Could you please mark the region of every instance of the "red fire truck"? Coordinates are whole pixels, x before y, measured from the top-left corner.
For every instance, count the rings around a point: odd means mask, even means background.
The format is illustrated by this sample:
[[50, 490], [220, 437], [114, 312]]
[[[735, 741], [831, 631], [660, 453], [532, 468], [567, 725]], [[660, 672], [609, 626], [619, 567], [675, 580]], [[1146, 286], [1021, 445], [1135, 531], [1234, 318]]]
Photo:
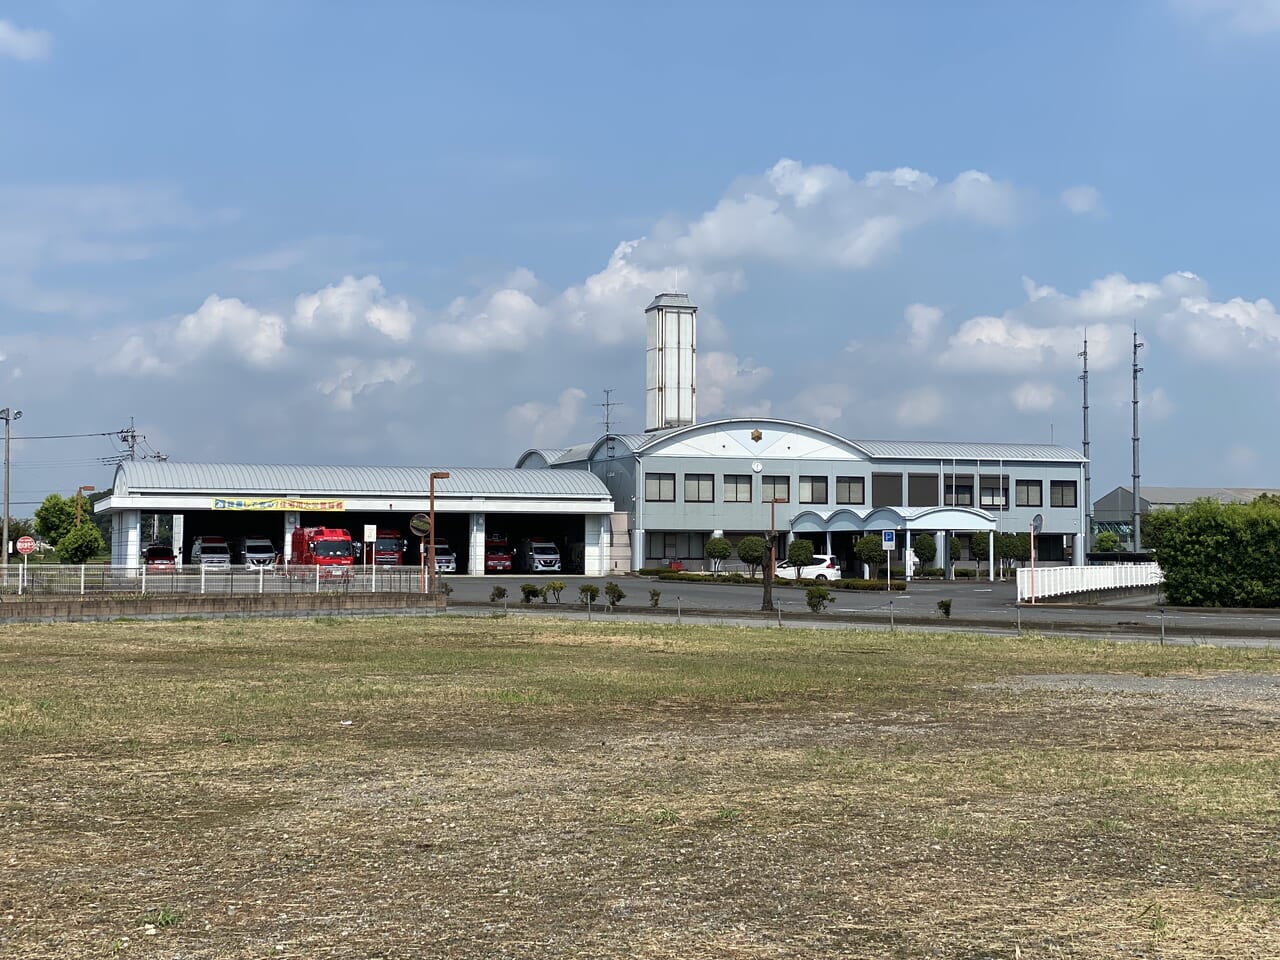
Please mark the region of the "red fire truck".
[[343, 577], [350, 576], [353, 563], [352, 543], [349, 531], [322, 527], [298, 527], [293, 530], [290, 567], [315, 566], [320, 567], [319, 575], [323, 577]]
[[405, 546], [405, 541], [399, 530], [384, 528], [378, 528], [376, 532], [376, 538], [373, 548], [373, 563], [380, 565], [402, 565]]

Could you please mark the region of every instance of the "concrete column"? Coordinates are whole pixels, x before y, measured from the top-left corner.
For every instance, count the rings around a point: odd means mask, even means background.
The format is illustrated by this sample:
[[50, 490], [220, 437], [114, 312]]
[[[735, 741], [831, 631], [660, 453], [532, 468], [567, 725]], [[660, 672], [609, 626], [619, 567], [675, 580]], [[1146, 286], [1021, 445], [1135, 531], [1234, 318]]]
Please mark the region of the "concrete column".
[[905, 579], [909, 582], [912, 578], [912, 565], [908, 555], [911, 550], [911, 532], [908, 528], [904, 533], [904, 542], [903, 551]]
[[1072, 566], [1084, 566], [1086, 562], [1084, 546], [1084, 539], [1081, 533], [1071, 534], [1072, 556]]
[[293, 531], [299, 524], [300, 513], [293, 511], [286, 511], [283, 515], [283, 533], [282, 554], [286, 564], [292, 561], [292, 545]]
[[141, 510], [125, 510], [111, 513], [111, 563], [113, 568], [122, 568], [136, 574], [139, 568], [141, 552]]
[[939, 553], [938, 559], [942, 561], [940, 565], [944, 573], [944, 580], [952, 580], [952, 562], [950, 556], [950, 539], [951, 535], [949, 531], [937, 531], [935, 534], [935, 540]]
[[994, 582], [995, 559], [994, 554], [994, 531], [989, 531], [988, 536], [988, 553], [989, 575], [989, 581]]
[[484, 577], [485, 573], [485, 552], [486, 514], [474, 511], [470, 516], [470, 528], [468, 556], [468, 575]]
[[645, 542], [646, 534], [644, 528], [636, 528], [632, 530], [632, 556], [633, 570], [638, 570], [644, 567], [645, 553]]
[[184, 515], [175, 513], [172, 517], [171, 523], [172, 531], [172, 548], [175, 554], [176, 565], [180, 570], [183, 566], [184, 546]]
[[599, 516], [587, 515], [585, 519], [583, 557], [583, 574], [591, 576], [602, 576], [606, 573], [605, 559], [608, 555], [608, 545], [611, 535], [611, 521], [608, 515]]

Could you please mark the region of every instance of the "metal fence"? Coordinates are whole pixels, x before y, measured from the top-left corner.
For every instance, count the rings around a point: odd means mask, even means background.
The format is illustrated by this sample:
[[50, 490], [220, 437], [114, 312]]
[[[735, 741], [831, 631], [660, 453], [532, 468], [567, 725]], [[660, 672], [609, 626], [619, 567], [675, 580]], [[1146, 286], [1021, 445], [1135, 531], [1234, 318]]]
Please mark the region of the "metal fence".
[[1164, 576], [1157, 563], [1115, 564], [1098, 566], [1038, 568], [1034, 570], [1023, 568], [1017, 569], [1017, 592], [1020, 601], [1032, 598], [1045, 599], [1050, 597], [1114, 589], [1156, 586], [1163, 582]]
[[305, 565], [271, 568], [239, 566], [223, 567], [190, 566], [174, 571], [149, 571], [142, 567], [122, 568], [99, 564], [71, 565], [35, 565], [16, 564], [8, 566], [0, 591], [18, 596], [201, 595], [234, 595], [324, 592], [407, 593], [423, 592], [423, 574], [419, 567], [366, 566], [345, 568]]

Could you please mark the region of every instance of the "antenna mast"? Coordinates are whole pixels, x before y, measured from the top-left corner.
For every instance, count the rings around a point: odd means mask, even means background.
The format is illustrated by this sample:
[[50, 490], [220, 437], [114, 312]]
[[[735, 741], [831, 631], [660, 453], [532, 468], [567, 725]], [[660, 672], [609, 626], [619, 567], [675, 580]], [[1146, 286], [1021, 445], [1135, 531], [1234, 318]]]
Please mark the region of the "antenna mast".
[[1137, 553], [1141, 551], [1139, 440], [1139, 403], [1138, 380], [1143, 368], [1138, 365], [1138, 352], [1145, 344], [1139, 341], [1135, 321], [1133, 340], [1133, 365], [1132, 369], [1133, 389], [1132, 405], [1133, 409], [1133, 434], [1132, 441], [1133, 477], [1133, 506], [1132, 517], [1133, 539], [1133, 552]]
[[611, 401], [611, 395], [614, 389], [607, 387], [604, 391], [605, 399], [600, 405], [604, 410], [603, 423], [606, 439], [607, 454], [611, 459], [615, 454], [611, 422], [611, 412], [613, 407], [620, 406], [621, 402]]
[[1082, 454], [1085, 459], [1083, 470], [1083, 500], [1086, 512], [1086, 528], [1083, 532], [1083, 548], [1086, 555], [1092, 547], [1093, 511], [1091, 497], [1089, 410], [1088, 385], [1089, 381], [1088, 366], [1087, 329], [1086, 327], [1082, 351], [1078, 354], [1083, 360], [1083, 371], [1078, 379], [1082, 382], [1083, 400], [1082, 410], [1083, 418]]

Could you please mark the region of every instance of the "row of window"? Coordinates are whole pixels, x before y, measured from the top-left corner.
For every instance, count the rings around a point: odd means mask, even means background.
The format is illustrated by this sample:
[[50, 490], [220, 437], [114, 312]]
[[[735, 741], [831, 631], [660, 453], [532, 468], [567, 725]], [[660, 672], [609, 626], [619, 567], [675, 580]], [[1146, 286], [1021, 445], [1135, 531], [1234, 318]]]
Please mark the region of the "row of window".
[[[984, 509], [1009, 510], [1009, 475], [977, 477], [978, 506]], [[715, 503], [715, 474], [688, 473], [683, 476], [683, 501], [689, 503]], [[798, 479], [798, 503], [810, 505], [831, 504], [830, 477], [801, 475]], [[873, 506], [902, 506], [901, 474], [875, 474], [873, 478]], [[676, 502], [677, 475], [673, 473], [645, 473], [645, 500], [649, 502]], [[723, 503], [748, 503], [753, 501], [753, 477], [749, 474], [725, 474], [721, 480]], [[937, 506], [937, 475], [909, 475], [909, 506]], [[836, 477], [834, 485], [835, 505], [861, 505], [866, 503], [866, 480], [862, 477]], [[944, 504], [948, 506], [975, 506], [975, 477], [953, 478], [945, 483]], [[791, 502], [791, 477], [782, 475], [761, 475], [760, 502]], [[1044, 480], [1018, 480], [1014, 482], [1015, 504], [1020, 507], [1039, 507], [1044, 505]], [[1049, 480], [1049, 506], [1075, 508], [1077, 487], [1075, 480]]]

